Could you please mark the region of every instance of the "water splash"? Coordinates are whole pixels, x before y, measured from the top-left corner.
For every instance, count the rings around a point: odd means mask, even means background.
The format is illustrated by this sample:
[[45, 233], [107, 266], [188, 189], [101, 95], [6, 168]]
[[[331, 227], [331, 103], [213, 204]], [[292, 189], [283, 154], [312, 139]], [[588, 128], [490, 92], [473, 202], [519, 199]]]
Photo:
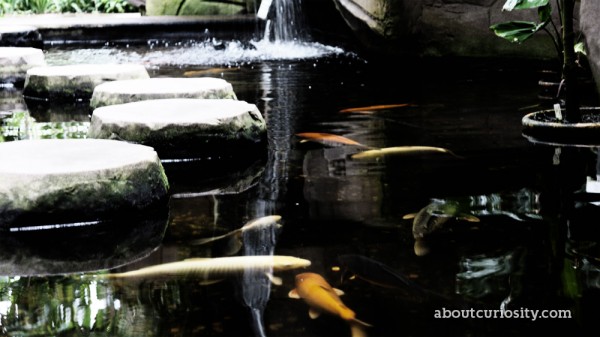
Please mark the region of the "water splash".
[[78, 64], [87, 63], [132, 63], [143, 64], [147, 66], [164, 66], [235, 65], [240, 65], [268, 61], [314, 59], [345, 53], [343, 49], [316, 43], [288, 41], [274, 41], [262, 40], [246, 42], [238, 41], [221, 41], [210, 39], [205, 41], [170, 45], [166, 43], [149, 42], [147, 46], [125, 47], [119, 47], [109, 46], [101, 48], [84, 48], [72, 50], [50, 50], [46, 55], [47, 64], [54, 65]]
[[235, 66], [252, 63], [269, 61], [314, 59], [347, 53], [342, 48], [326, 45], [316, 42], [311, 42], [303, 18], [301, 0], [272, 0], [272, 6], [265, 24], [265, 31], [261, 37], [247, 41], [233, 40], [220, 40], [212, 37], [202, 41], [193, 40], [177, 42], [150, 40], [145, 46], [105, 46], [101, 48], [82, 48], [71, 50], [50, 50], [46, 55], [47, 64], [56, 65], [91, 63], [133, 63], [144, 64], [149, 67], [172, 66], [197, 66], [206, 65], [210, 66], [221, 65]]

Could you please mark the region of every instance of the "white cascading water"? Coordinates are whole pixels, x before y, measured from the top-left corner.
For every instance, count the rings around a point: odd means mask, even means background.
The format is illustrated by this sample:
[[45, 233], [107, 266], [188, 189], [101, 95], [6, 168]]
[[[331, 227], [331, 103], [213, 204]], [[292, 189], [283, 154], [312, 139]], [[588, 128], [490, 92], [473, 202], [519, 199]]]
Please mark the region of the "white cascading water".
[[[164, 65], [177, 66], [216, 66], [220, 65], [235, 66], [254, 62], [303, 59], [314, 59], [330, 55], [345, 53], [341, 48], [325, 45], [315, 42], [310, 42], [303, 18], [301, 0], [263, 0], [257, 13], [257, 17], [264, 19], [266, 28], [263, 36], [258, 40], [253, 40], [248, 43], [237, 41], [218, 41], [213, 38], [209, 40], [189, 43], [174, 43], [149, 41], [146, 48], [132, 47], [113, 47], [51, 51], [46, 56], [46, 61], [51, 65], [116, 62], [123, 63], [141, 63], [151, 66], [159, 67]], [[215, 48], [216, 44], [225, 48]]]

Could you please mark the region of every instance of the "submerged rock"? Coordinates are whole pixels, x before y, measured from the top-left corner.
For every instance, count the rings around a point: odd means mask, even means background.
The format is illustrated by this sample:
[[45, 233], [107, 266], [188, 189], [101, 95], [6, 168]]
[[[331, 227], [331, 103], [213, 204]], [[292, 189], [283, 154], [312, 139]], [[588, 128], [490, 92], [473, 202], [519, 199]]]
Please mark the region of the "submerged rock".
[[143, 101], [102, 107], [94, 110], [89, 133], [89, 138], [108, 138], [124, 140], [154, 147], [160, 153], [162, 159], [164, 154], [170, 157], [176, 152], [187, 154], [208, 151], [234, 151], [243, 144], [254, 144], [262, 141], [266, 133], [266, 125], [265, 120], [256, 106], [243, 101], [227, 99], [161, 99]]
[[45, 66], [46, 64], [45, 58], [42, 50], [40, 49], [28, 47], [0, 47], [0, 83], [15, 83], [20, 86], [22, 85], [26, 77], [26, 73], [29, 69], [34, 67]]
[[207, 77], [200, 78], [155, 78], [135, 80], [128, 80], [105, 83], [96, 87], [93, 92], [92, 98], [89, 105], [93, 108], [111, 105], [154, 99], [181, 98], [224, 99], [237, 99], [231, 84], [223, 79]]
[[53, 139], [51, 140], [26, 140], [0, 143], [0, 159], [2, 163], [0, 167], [0, 229], [36, 225], [43, 223], [57, 223], [94, 220], [110, 215], [114, 216], [117, 211], [137, 211], [145, 209], [166, 198], [169, 188], [167, 177], [155, 151], [150, 147], [109, 140], [87, 139], [73, 139], [67, 140]]
[[144, 65], [130, 64], [77, 64], [75, 65], [38, 67], [28, 70], [23, 93], [25, 97], [29, 98], [40, 99], [51, 101], [74, 101], [82, 99], [90, 99], [96, 86], [108, 81], [124, 80], [131, 79], [145, 79], [150, 77]]

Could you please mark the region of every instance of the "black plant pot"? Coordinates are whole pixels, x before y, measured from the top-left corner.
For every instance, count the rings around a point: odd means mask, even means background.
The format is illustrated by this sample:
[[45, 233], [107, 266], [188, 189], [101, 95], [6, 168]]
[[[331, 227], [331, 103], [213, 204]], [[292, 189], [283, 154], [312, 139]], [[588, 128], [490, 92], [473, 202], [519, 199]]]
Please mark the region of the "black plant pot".
[[581, 107], [582, 122], [578, 123], [569, 123], [562, 121], [556, 119], [554, 110], [544, 110], [531, 113], [524, 116], [522, 120], [523, 134], [526, 138], [536, 142], [545, 142], [563, 144], [600, 145], [600, 107]]

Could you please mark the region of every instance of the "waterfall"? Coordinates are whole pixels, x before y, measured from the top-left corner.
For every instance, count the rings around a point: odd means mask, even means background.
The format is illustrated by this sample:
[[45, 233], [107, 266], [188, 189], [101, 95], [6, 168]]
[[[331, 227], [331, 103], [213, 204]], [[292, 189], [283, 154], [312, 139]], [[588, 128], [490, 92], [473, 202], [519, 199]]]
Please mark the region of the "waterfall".
[[285, 42], [293, 41], [294, 42], [300, 42], [308, 40], [309, 37], [304, 27], [305, 27], [302, 10], [302, 0], [262, 0], [257, 15], [259, 18], [267, 20], [264, 39]]

